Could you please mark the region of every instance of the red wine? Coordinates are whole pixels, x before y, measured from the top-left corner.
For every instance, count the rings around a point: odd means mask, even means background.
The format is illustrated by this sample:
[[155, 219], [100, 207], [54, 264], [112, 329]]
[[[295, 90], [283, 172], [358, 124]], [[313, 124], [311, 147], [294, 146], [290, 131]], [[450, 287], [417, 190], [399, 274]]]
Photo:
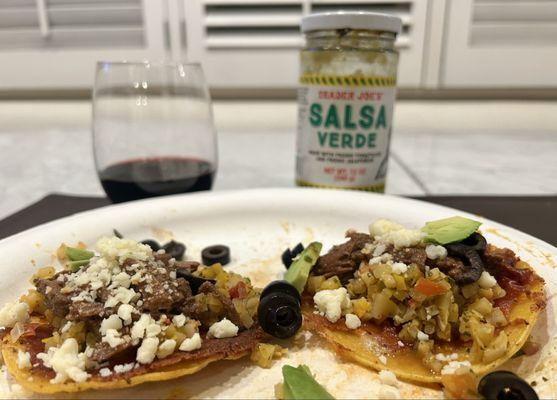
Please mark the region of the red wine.
[[132, 160], [114, 164], [99, 172], [100, 181], [106, 193], [111, 200], [116, 203], [151, 197], [211, 189], [215, 172], [213, 165], [207, 161], [187, 158], [156, 158]]

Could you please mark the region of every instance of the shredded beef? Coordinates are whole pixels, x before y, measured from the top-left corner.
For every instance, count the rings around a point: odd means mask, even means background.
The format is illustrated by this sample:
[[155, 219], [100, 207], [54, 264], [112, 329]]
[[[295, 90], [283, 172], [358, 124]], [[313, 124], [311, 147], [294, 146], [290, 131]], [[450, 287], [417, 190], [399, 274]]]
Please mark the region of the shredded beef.
[[513, 267], [519, 259], [513, 251], [507, 248], [499, 248], [492, 245], [488, 245], [485, 250], [483, 255], [485, 259], [489, 264], [497, 266], [504, 266]]
[[458, 259], [447, 256], [447, 257], [441, 259], [433, 260], [428, 260], [428, 266], [435, 268], [439, 268], [442, 272], [447, 273], [450, 271], [460, 271], [465, 269], [464, 263]]
[[[432, 268], [437, 268], [452, 278], [458, 283], [463, 284], [469, 283], [477, 281], [481, 272], [478, 268], [467, 264], [461, 260], [459, 256], [453, 254], [441, 259], [432, 260], [427, 258], [425, 249], [416, 247], [417, 248], [405, 248], [397, 250], [390, 249], [394, 262], [402, 262], [406, 264], [416, 264], [423, 270], [426, 265]], [[488, 245], [484, 252], [480, 251], [479, 254], [485, 266], [498, 280], [503, 277], [507, 277], [521, 284], [525, 284], [529, 283], [532, 275], [531, 271], [524, 269], [519, 269], [514, 267], [519, 259], [512, 250], [504, 248], [503, 249]]]
[[[141, 303], [133, 304], [137, 312], [132, 313], [132, 319], [137, 320], [142, 313], [148, 313], [156, 320], [163, 314], [173, 314], [181, 312], [191, 318], [200, 319], [207, 316], [207, 305], [197, 303], [189, 283], [184, 277], [174, 275], [174, 271], [185, 271], [189, 274], [196, 271], [200, 264], [196, 262], [174, 262], [164, 254], [155, 254], [155, 261], [142, 268], [140, 280], [130, 284], [130, 288], [141, 294]], [[50, 279], [36, 279], [35, 284], [38, 291], [44, 296], [47, 307], [53, 311], [56, 316], [72, 321], [85, 321], [88, 332], [98, 332], [101, 320], [115, 313], [120, 304], [109, 308], [104, 305], [114, 293], [112, 289], [102, 287], [94, 291], [93, 302], [81, 300], [73, 302], [71, 298], [78, 295], [82, 291], [90, 290], [90, 285], [85, 285], [74, 290], [62, 290], [67, 282], [57, 280], [59, 275], [69, 275], [70, 271], [64, 271]], [[212, 339], [204, 340], [203, 348], [192, 355], [182, 352], [178, 352], [183, 359], [194, 359], [206, 357], [214, 351], [226, 354], [236, 354], [240, 352], [233, 347], [237, 345], [241, 346], [243, 352], [254, 343], [253, 331], [245, 334], [241, 333], [240, 338], [232, 340], [217, 339], [214, 343]], [[94, 345], [91, 359], [99, 363], [109, 362], [111, 364], [130, 358], [135, 359], [135, 346], [130, 340], [113, 348], [107, 342], [99, 342]], [[201, 295], [210, 295], [222, 303], [223, 309], [222, 314], [238, 326], [247, 328], [242, 323], [232, 301], [226, 294], [219, 291], [212, 281], [207, 281], [199, 288]], [[122, 269], [132, 277], [137, 272], [139, 260], [127, 259], [122, 264]], [[129, 332], [129, 326], [123, 328], [122, 337]]]
[[[54, 315], [63, 318], [68, 314], [71, 302], [71, 298], [66, 294], [61, 292], [61, 290], [64, 286], [64, 284], [56, 280], [57, 274], [54, 278], [48, 279], [36, 279], [34, 282], [38, 292], [44, 296], [46, 306], [51, 309]], [[48, 291], [47, 288], [51, 288]]]
[[189, 273], [192, 273], [196, 271], [200, 265], [200, 263], [199, 262], [191, 261], [178, 261], [176, 262], [175, 262], [174, 266], [177, 270], [181, 270], [185, 271]]
[[135, 347], [130, 340], [113, 348], [108, 343], [104, 342], [100, 342], [95, 344], [93, 348], [93, 352], [90, 358], [93, 361], [100, 363], [104, 362], [120, 355], [129, 349]]
[[166, 265], [168, 265], [169, 261], [172, 257], [170, 254], [166, 253], [158, 254], [160, 253], [155, 252], [154, 254], [154, 258], [155, 260], [163, 262]]
[[475, 282], [480, 278], [481, 274], [484, 270], [484, 267], [481, 259], [478, 253], [474, 249], [469, 249], [462, 255], [457, 255], [458, 258], [449, 256], [440, 260], [432, 260], [430, 263], [432, 267], [436, 267], [449, 276], [458, 284], [463, 285]]
[[128, 258], [122, 262], [122, 266], [125, 268], [131, 267], [134, 264], [138, 263], [138, 261], [136, 259]]
[[401, 248], [403, 249], [393, 250], [392, 253], [394, 262], [401, 262], [409, 265], [413, 263], [417, 265], [422, 269], [426, 265], [427, 257], [425, 249], [421, 248]]
[[519, 259], [513, 251], [507, 248], [498, 248], [489, 244], [485, 249], [483, 256], [488, 269], [498, 280], [504, 277], [517, 282], [522, 285], [530, 283], [533, 275], [531, 271], [527, 269], [521, 269], [514, 267], [519, 260]]
[[369, 255], [362, 253], [361, 251], [367, 243], [371, 243], [372, 238], [367, 234], [350, 231], [346, 235], [350, 240], [340, 245], [333, 246], [331, 250], [326, 254], [318, 258], [317, 262], [313, 269], [313, 274], [318, 275], [323, 275], [326, 277], [337, 276], [343, 281], [352, 277], [354, 272], [359, 268], [361, 262], [369, 260]]
[[69, 308], [69, 312], [66, 317], [67, 320], [76, 321], [86, 321], [91, 318], [101, 318], [105, 316], [104, 304], [96, 302], [95, 303], [83, 302], [73, 302]]
[[105, 287], [103, 287], [97, 290], [97, 300], [102, 303], [104, 304], [108, 299], [110, 296], [110, 291]]
[[[481, 270], [477, 270], [477, 266], [468, 265], [458, 258], [450, 256], [440, 259], [433, 260], [428, 258], [424, 248], [416, 247], [411, 248], [405, 248], [392, 251], [393, 259], [396, 262], [402, 262], [406, 264], [415, 264], [423, 271], [426, 265], [432, 268], [437, 268], [452, 278], [458, 283], [465, 284], [475, 282], [479, 277]], [[480, 261], [479, 257], [476, 261]]]
[[[147, 280], [131, 286], [135, 290], [142, 294], [143, 304], [138, 310], [158, 315], [176, 309], [180, 309], [185, 301], [192, 296], [188, 282], [182, 278], [171, 280], [167, 274], [175, 268], [170, 267], [150, 268]], [[115, 310], [104, 308], [104, 304], [111, 295], [110, 290], [104, 287], [97, 290], [96, 302], [72, 302], [71, 298], [77, 294], [73, 292], [61, 293], [64, 283], [57, 281], [57, 276], [50, 279], [37, 279], [35, 284], [39, 293], [43, 295], [47, 306], [56, 316], [70, 320], [77, 321], [86, 320], [97, 317], [103, 318], [112, 314]], [[132, 259], [128, 259], [123, 263], [126, 268], [138, 262]]]
[[167, 312], [177, 307], [192, 295], [188, 282], [184, 278], [179, 278], [174, 281], [170, 281], [167, 274], [153, 271], [151, 279], [138, 283], [137, 288], [142, 295], [143, 303], [141, 309], [151, 313]]
[[180, 310], [185, 315], [189, 316], [190, 318], [200, 320], [203, 314], [206, 310], [202, 305], [197, 302], [195, 297], [188, 297], [184, 302]]
[[161, 261], [164, 265], [172, 270], [183, 270], [189, 273], [195, 272], [201, 264], [195, 261], [175, 261], [171, 267], [170, 263], [170, 259], [172, 259], [171, 255], [166, 253], [162, 254], [154, 253], [154, 257], [157, 261]]

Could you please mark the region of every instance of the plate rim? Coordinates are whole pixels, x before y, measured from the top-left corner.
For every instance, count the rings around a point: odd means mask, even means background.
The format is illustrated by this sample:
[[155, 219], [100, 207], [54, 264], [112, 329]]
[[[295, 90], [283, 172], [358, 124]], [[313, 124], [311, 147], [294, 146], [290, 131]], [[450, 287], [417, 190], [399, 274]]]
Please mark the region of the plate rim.
[[510, 233], [517, 239], [531, 241], [534, 246], [545, 249], [557, 256], [557, 247], [545, 241], [525, 232], [482, 216], [455, 208], [437, 204], [424, 200], [398, 195], [346, 190], [325, 189], [317, 188], [279, 188], [273, 187], [271, 188], [261, 188], [239, 189], [185, 193], [137, 200], [128, 202], [107, 205], [97, 208], [83, 211], [40, 224], [4, 238], [0, 240], [0, 248], [10, 242], [53, 226], [91, 215], [130, 207], [140, 208], [146, 204], [161, 205], [174, 202], [178, 199], [201, 198], [206, 197], [211, 198], [229, 196], [241, 196], [260, 195], [275, 192], [279, 194], [306, 193], [310, 192], [319, 193], [329, 193], [341, 197], [380, 198], [400, 202], [414, 203], [423, 206], [433, 207], [448, 212], [455, 212], [479, 219], [497, 229], [503, 229]]

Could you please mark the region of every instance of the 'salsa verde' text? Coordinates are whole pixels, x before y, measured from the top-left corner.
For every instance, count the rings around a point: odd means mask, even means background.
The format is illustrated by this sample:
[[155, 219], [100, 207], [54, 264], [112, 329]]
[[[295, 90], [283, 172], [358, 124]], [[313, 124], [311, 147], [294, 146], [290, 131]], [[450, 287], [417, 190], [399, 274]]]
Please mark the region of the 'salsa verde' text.
[[[382, 103], [377, 111], [374, 105], [364, 105], [355, 111], [352, 105], [347, 104], [339, 108], [334, 104], [328, 105], [325, 109], [321, 103], [312, 103], [310, 107], [309, 120], [311, 126], [318, 128], [317, 133], [319, 145], [322, 147], [339, 148], [361, 148], [366, 147], [371, 148], [375, 147], [375, 141], [377, 134], [368, 130], [387, 129], [387, 119], [385, 107]], [[350, 131], [352, 132], [343, 132], [333, 131], [332, 129]], [[365, 132], [354, 132], [360, 130]]]

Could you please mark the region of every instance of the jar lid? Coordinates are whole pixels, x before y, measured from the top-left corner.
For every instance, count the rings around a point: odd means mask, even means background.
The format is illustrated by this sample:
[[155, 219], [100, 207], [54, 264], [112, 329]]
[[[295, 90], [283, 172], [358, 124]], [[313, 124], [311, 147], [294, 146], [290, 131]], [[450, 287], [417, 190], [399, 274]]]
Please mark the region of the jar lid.
[[311, 14], [302, 18], [301, 27], [302, 32], [332, 29], [358, 29], [382, 31], [392, 32], [398, 34], [401, 30], [402, 26], [402, 22], [400, 18], [393, 15], [361, 11], [336, 11], [334, 12], [328, 12]]

